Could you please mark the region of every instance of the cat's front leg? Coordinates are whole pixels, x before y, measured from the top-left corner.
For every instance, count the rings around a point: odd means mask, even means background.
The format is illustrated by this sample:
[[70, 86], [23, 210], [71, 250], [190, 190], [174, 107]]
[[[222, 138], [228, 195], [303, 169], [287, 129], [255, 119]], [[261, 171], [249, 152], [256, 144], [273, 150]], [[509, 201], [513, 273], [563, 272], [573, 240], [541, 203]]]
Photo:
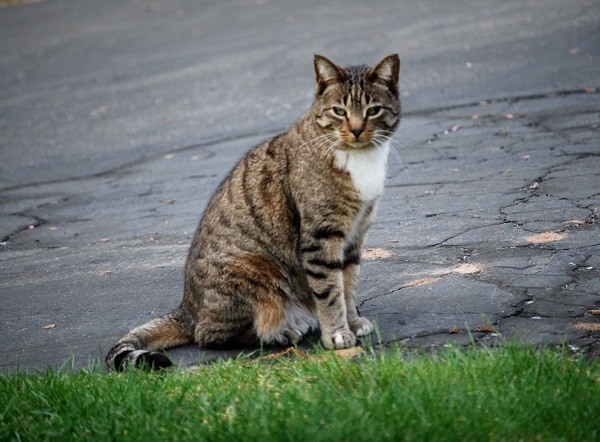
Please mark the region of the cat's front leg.
[[370, 334], [374, 329], [372, 323], [366, 318], [359, 316], [355, 301], [356, 291], [358, 285], [360, 269], [360, 255], [362, 247], [362, 242], [363, 238], [360, 239], [354, 243], [352, 247], [345, 251], [344, 262], [345, 264], [343, 272], [344, 284], [344, 294], [346, 306], [348, 324], [352, 332], [358, 337]]
[[347, 266], [344, 270], [344, 292], [346, 307], [348, 324], [352, 332], [358, 337], [370, 334], [373, 330], [373, 324], [366, 318], [359, 316], [355, 301], [356, 288], [358, 283], [360, 266], [358, 263], [354, 264], [354, 263]]
[[349, 328], [346, 311], [346, 303], [344, 296], [342, 261], [327, 260], [320, 258], [307, 258], [305, 264], [305, 271], [316, 303], [322, 336], [323, 345], [329, 349], [339, 349], [351, 347], [356, 344], [356, 336]]

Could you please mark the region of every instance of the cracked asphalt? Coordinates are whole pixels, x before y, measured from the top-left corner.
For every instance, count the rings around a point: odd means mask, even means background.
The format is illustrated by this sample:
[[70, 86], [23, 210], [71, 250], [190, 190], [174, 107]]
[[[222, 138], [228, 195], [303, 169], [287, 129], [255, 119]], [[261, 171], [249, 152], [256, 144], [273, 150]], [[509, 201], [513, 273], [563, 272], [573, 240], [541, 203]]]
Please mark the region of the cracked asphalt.
[[[394, 144], [401, 160], [391, 155], [384, 197], [364, 251], [358, 302], [360, 313], [378, 324], [377, 346], [398, 343], [419, 352], [453, 343], [466, 346], [473, 340], [494, 345], [511, 338], [548, 346], [567, 344], [573, 353], [600, 355], [600, 93], [600, 12], [593, 1], [484, 2], [467, 0], [404, 2], [316, 2], [250, 2], [134, 1], [123, 4], [58, 0], [0, 8], [0, 315], [0, 371], [60, 366], [71, 358], [77, 369], [104, 355], [112, 343], [129, 329], [178, 306], [182, 292], [184, 259], [198, 220], [212, 192], [241, 155], [255, 144], [286, 129], [310, 104], [313, 89], [312, 54], [321, 53], [340, 63], [373, 63], [388, 53], [400, 52], [404, 117]], [[237, 354], [245, 348], [221, 352], [188, 346], [169, 353], [182, 364]]]

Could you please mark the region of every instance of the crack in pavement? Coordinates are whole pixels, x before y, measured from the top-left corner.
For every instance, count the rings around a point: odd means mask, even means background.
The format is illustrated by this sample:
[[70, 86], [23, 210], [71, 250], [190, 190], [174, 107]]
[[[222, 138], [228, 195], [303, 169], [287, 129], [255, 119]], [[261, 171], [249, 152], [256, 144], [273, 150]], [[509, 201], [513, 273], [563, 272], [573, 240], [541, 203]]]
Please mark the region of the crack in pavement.
[[32, 219], [35, 221], [32, 223], [28, 223], [25, 226], [18, 228], [2, 237], [0, 240], [0, 245], [7, 246], [7, 244], [13, 236], [14, 236], [31, 229], [37, 228], [48, 223], [48, 220], [32, 215], [22, 212], [24, 213], [17, 213], [9, 214], [9, 216], [14, 216]]
[[431, 276], [415, 279], [407, 283], [401, 285], [385, 293], [363, 299], [357, 306], [358, 310], [366, 303], [382, 297], [391, 295], [405, 289], [433, 283], [448, 275], [466, 275], [479, 273], [482, 270], [473, 265], [467, 264], [461, 264], [463, 265], [454, 266], [450, 269], [443, 270], [430, 274]]
[[489, 98], [446, 106], [436, 107], [413, 111], [403, 114], [406, 116], [429, 116], [436, 113], [441, 113], [456, 110], [475, 108], [485, 105], [494, 104], [499, 104], [503, 103], [512, 104], [524, 101], [534, 101], [573, 95], [593, 94], [600, 93], [587, 88], [571, 89], [550, 91], [546, 93], [526, 94], [493, 98]]

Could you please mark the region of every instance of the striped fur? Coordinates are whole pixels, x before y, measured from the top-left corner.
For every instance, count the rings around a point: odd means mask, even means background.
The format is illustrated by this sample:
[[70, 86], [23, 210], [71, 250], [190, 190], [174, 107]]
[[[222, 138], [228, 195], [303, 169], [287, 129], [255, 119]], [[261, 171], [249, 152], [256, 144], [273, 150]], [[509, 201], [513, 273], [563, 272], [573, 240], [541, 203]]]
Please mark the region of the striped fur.
[[314, 61], [317, 82], [315, 104], [286, 133], [269, 140], [249, 151], [219, 186], [206, 209], [190, 248], [185, 270], [184, 300], [175, 311], [134, 329], [115, 344], [106, 357], [108, 367], [120, 370], [133, 366], [164, 367], [172, 363], [160, 350], [191, 343], [207, 347], [217, 347], [238, 344], [296, 344], [308, 332], [320, 326], [323, 345], [327, 348], [343, 348], [355, 345], [356, 337], [370, 333], [373, 327], [367, 319], [359, 316], [355, 304], [362, 245], [382, 191], [390, 138], [400, 122], [400, 104], [398, 94], [399, 59], [397, 55], [389, 56], [373, 67], [361, 66], [339, 67], [317, 54]]

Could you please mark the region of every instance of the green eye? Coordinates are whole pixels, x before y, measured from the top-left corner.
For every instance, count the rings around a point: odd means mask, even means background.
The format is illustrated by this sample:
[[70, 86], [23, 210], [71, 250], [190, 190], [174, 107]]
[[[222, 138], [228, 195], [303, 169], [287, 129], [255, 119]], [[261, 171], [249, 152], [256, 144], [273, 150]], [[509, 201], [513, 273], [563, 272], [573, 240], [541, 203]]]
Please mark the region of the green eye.
[[344, 116], [346, 115], [346, 111], [344, 108], [338, 107], [333, 107], [333, 111], [336, 115], [340, 116]]
[[374, 116], [378, 114], [380, 112], [381, 108], [380, 106], [372, 106], [367, 109], [366, 114], [369, 116]]

